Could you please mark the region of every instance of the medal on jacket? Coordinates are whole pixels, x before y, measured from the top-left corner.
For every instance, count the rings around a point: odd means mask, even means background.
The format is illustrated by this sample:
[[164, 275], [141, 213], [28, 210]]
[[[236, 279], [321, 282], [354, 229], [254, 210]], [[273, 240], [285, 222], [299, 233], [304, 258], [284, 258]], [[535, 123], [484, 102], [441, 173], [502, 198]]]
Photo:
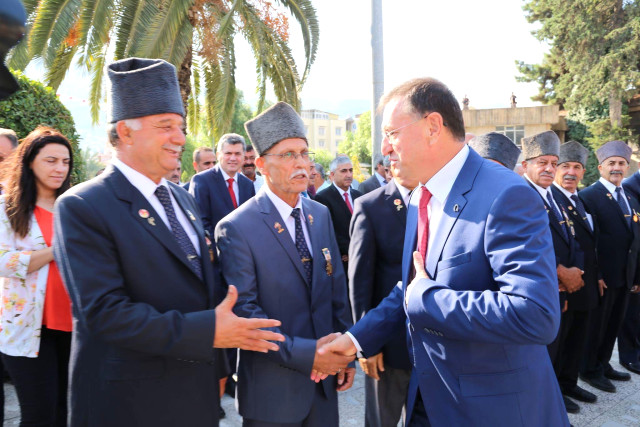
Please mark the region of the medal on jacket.
[[328, 276], [331, 276], [333, 272], [333, 269], [331, 261], [331, 256], [330, 252], [327, 248], [323, 248], [322, 251], [323, 254], [326, 262], [326, 272]]
[[210, 261], [213, 262], [214, 260], [214, 252], [212, 246], [213, 246], [211, 241], [208, 236], [209, 233], [205, 231], [205, 242], [208, 248], [208, 250], [210, 257]]
[[575, 237], [575, 230], [573, 224], [572, 220], [571, 222], [564, 209], [565, 208], [561, 208], [563, 216], [564, 216], [565, 220], [566, 223], [571, 233], [572, 237], [576, 238]]
[[639, 221], [638, 214], [635, 210], [636, 209], [632, 209], [633, 213], [633, 221], [637, 223]]

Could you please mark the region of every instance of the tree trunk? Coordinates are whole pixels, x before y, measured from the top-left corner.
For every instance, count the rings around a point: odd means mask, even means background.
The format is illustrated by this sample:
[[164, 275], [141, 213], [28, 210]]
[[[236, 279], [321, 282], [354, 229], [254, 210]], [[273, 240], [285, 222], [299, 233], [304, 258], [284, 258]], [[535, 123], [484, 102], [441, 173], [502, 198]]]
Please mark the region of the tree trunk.
[[182, 99], [184, 107], [185, 114], [187, 114], [188, 108], [188, 98], [191, 92], [191, 86], [190, 79], [191, 75], [192, 57], [192, 47], [189, 47], [184, 59], [177, 74]]
[[622, 101], [617, 94], [611, 93], [609, 96], [609, 112], [610, 122], [613, 127], [622, 127]]

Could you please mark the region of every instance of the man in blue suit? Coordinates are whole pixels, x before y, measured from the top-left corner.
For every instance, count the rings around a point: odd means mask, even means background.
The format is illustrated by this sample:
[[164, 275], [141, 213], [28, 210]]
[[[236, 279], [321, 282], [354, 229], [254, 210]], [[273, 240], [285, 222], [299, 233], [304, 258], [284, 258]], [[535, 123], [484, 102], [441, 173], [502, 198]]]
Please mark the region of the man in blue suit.
[[399, 176], [411, 176], [422, 184], [413, 192], [408, 211], [402, 270], [403, 281], [377, 308], [371, 311], [347, 333], [321, 349], [320, 353], [332, 351], [347, 355], [360, 353], [364, 356], [374, 355], [396, 334], [409, 333], [413, 367], [408, 406], [408, 425], [425, 426], [471, 425], [476, 426], [569, 426], [562, 398], [545, 346], [556, 337], [560, 320], [554, 255], [546, 212], [540, 199], [526, 182], [502, 166], [482, 158], [464, 144], [465, 134], [461, 110], [456, 99], [446, 86], [433, 78], [409, 80], [383, 97], [383, 154], [388, 155]]
[[245, 143], [244, 138], [237, 134], [225, 134], [220, 138], [217, 148], [218, 164], [212, 168], [193, 176], [189, 191], [194, 196], [199, 207], [206, 230], [213, 236], [216, 225], [224, 217], [255, 195], [255, 191], [252, 181], [247, 178], [239, 172], [244, 163]]
[[[224, 278], [238, 287], [239, 299], [234, 311], [241, 317], [264, 318], [276, 315], [283, 322], [279, 330], [286, 338], [278, 353], [266, 354], [241, 350], [238, 365], [238, 384], [236, 394], [239, 412], [244, 418], [243, 425], [252, 427], [295, 426], [338, 426], [337, 390], [347, 390], [352, 384], [355, 368], [346, 366], [354, 358], [331, 353], [323, 355], [316, 353], [319, 347], [352, 324], [346, 290], [345, 275], [340, 260], [340, 254], [327, 208], [299, 194], [308, 187], [309, 170], [313, 153], [309, 152], [302, 120], [289, 104], [279, 102], [244, 125], [259, 156], [255, 162], [266, 180], [258, 195], [218, 223], [215, 236]], [[318, 384], [309, 381], [313, 371], [328, 372], [339, 374]]]
[[239, 347], [258, 351], [279, 350], [277, 345], [256, 339], [284, 339], [271, 332], [254, 330], [279, 325], [277, 321], [238, 318], [230, 311], [238, 294], [231, 285], [226, 299], [214, 309], [220, 282], [213, 273], [203, 227], [194, 200], [182, 188], [166, 181], [163, 176], [176, 166], [185, 141], [182, 101], [174, 66], [162, 60], [130, 58], [109, 65], [108, 72], [111, 83], [111, 128], [108, 136], [117, 153], [113, 163], [97, 178], [76, 186], [57, 200], [55, 214], [56, 222], [55, 257], [73, 304], [74, 329], [70, 371], [70, 426], [215, 426], [218, 422], [218, 393], [216, 348]]

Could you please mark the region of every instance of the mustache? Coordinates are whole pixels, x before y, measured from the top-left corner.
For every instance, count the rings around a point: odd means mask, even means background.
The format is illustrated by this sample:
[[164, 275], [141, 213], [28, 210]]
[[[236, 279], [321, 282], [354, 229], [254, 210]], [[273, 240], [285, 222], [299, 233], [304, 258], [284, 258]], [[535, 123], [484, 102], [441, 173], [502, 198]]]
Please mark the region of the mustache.
[[295, 178], [299, 176], [303, 176], [307, 178], [309, 177], [309, 174], [307, 170], [305, 169], [300, 169], [295, 171], [290, 175], [289, 179], [291, 179]]
[[610, 175], [614, 175], [614, 174], [618, 175], [622, 175], [623, 174], [622, 171], [612, 171], [611, 170]]
[[553, 178], [555, 177], [554, 174], [545, 171], [540, 173], [540, 176], [545, 176]]
[[253, 163], [246, 163], [242, 166], [245, 167], [255, 167], [255, 164]]
[[576, 180], [577, 180], [577, 176], [575, 176], [577, 175], [567, 174], [563, 176], [563, 179]]

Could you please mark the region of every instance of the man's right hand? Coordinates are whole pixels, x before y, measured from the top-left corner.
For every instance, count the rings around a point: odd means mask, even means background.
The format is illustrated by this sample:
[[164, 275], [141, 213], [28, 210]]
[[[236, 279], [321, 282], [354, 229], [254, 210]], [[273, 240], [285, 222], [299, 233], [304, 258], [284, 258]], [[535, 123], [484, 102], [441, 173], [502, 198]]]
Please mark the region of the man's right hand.
[[285, 337], [281, 334], [269, 331], [261, 330], [261, 328], [277, 327], [281, 325], [280, 321], [271, 319], [251, 318], [244, 318], [236, 316], [232, 310], [238, 298], [238, 293], [235, 286], [230, 285], [226, 297], [215, 309], [215, 316], [216, 320], [214, 342], [213, 346], [217, 348], [235, 348], [266, 353], [270, 350], [275, 351], [279, 350], [278, 344], [269, 341], [285, 341]]
[[572, 293], [578, 290], [584, 286], [584, 282], [582, 276], [584, 272], [580, 269], [576, 267], [572, 267], [568, 268], [558, 264], [557, 271], [558, 279], [560, 283], [560, 289]]
[[349, 363], [354, 360], [354, 357], [332, 352], [325, 352], [321, 354], [319, 352], [320, 349], [329, 344], [340, 337], [341, 333], [332, 333], [316, 341], [316, 351], [312, 368], [311, 379], [317, 382], [320, 380], [324, 379], [329, 375], [334, 375], [343, 369], [346, 368]]
[[[350, 361], [354, 360], [357, 349], [348, 335], [344, 334], [334, 340], [317, 349], [316, 355], [322, 355], [332, 354], [347, 356]], [[311, 380], [317, 382], [325, 379], [325, 378], [332, 373], [328, 372], [314, 370], [312, 371]], [[315, 366], [315, 359], [314, 364]]]
[[360, 365], [365, 374], [374, 379], [379, 381], [379, 371], [383, 373], [384, 369], [383, 355], [384, 354], [380, 353], [376, 355], [369, 358], [362, 358], [358, 359]]

